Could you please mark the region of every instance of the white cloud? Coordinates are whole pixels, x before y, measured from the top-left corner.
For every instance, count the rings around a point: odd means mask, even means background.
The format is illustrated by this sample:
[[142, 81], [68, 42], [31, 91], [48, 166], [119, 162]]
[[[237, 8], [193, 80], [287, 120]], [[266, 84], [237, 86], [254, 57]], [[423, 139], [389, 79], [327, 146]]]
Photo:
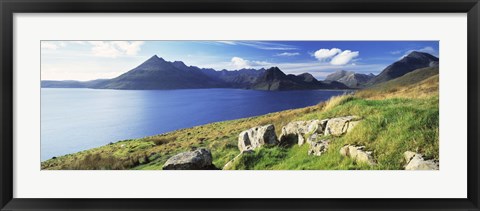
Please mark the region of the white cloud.
[[91, 52], [96, 56], [105, 57], [115, 58], [119, 56], [133, 56], [139, 54], [137, 53], [141, 50], [141, 46], [145, 43], [142, 41], [89, 41], [89, 42], [92, 46]]
[[316, 51], [313, 55], [317, 59], [322, 62], [326, 62], [328, 61], [333, 65], [343, 65], [347, 64], [355, 58], [359, 56], [359, 52], [358, 51], [354, 51], [348, 50], [342, 51], [341, 49], [335, 48], [331, 48], [333, 49], [320, 49]]
[[408, 54], [414, 51], [417, 51], [431, 54], [435, 55], [437, 53], [435, 49], [429, 46], [419, 49], [406, 51], [408, 52], [405, 54]]
[[233, 57], [231, 60], [232, 65], [238, 68], [243, 68], [248, 67], [248, 63], [247, 60], [245, 60], [239, 57]]
[[276, 56], [288, 56], [286, 57], [292, 56], [296, 56], [301, 54], [298, 52], [284, 52], [282, 53], [276, 54]]
[[41, 43], [41, 48], [44, 49], [55, 50], [60, 47], [58, 45], [51, 42], [43, 41]]
[[215, 41], [222, 44], [232, 45], [236, 45], [235, 41]]
[[214, 43], [220, 44], [233, 45], [241, 45], [250, 47], [263, 50], [297, 50], [298, 48], [294, 46], [290, 45], [272, 42], [258, 41], [215, 41]]
[[347, 64], [353, 59], [359, 56], [359, 52], [357, 51], [355, 51], [353, 52], [349, 50], [346, 50], [344, 51], [332, 58], [332, 59], [330, 62], [330, 64], [335, 65], [343, 65]]
[[331, 48], [333, 49], [321, 49], [317, 50], [314, 54], [314, 57], [321, 61], [324, 61], [331, 58], [336, 55], [342, 52], [341, 49], [335, 48]]
[[438, 56], [438, 54], [436, 50], [433, 47], [427, 46], [423, 48], [410, 50], [406, 51], [404, 55], [399, 58], [401, 59], [409, 54], [414, 51], [422, 52], [430, 54], [436, 56]]
[[231, 65], [235, 68], [242, 69], [240, 68], [245, 68], [258, 67], [263, 66], [263, 67], [271, 65], [271, 63], [264, 61], [252, 61], [248, 60], [238, 57], [233, 57], [231, 60]]

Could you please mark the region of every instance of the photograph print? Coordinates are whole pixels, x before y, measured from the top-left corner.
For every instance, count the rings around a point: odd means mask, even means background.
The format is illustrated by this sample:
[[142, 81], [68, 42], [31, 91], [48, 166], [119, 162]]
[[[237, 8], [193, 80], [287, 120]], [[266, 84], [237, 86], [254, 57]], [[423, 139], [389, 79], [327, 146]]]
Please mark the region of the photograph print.
[[41, 42], [41, 170], [439, 170], [439, 41], [294, 41], [244, 40], [174, 41], [46, 40]]

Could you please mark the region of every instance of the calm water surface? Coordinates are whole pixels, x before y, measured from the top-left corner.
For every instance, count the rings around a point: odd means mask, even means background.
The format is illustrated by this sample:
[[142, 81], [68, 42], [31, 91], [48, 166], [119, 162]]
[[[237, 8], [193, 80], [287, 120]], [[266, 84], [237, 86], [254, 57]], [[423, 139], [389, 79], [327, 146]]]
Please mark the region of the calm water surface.
[[306, 91], [263, 91], [232, 89], [202, 89], [180, 90], [113, 90], [42, 88], [41, 99], [41, 157], [42, 161], [52, 157], [72, 153], [122, 140], [137, 138], [163, 133], [179, 129], [220, 121], [229, 120], [260, 115], [283, 110], [310, 106], [326, 100], [335, 95], [342, 95], [345, 91], [310, 90]]

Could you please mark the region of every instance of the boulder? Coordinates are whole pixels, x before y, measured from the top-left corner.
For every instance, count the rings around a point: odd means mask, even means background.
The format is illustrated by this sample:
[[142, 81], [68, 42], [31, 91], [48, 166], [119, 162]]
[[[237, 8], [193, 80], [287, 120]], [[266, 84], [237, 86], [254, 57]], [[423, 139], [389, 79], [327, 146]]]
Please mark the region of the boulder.
[[322, 137], [322, 134], [313, 133], [313, 135], [312, 133], [309, 137], [308, 135], [307, 142], [308, 143], [312, 143], [320, 141]]
[[252, 150], [256, 148], [260, 147], [264, 145], [276, 145], [278, 142], [277, 137], [275, 133], [275, 130], [274, 125], [270, 124], [268, 125], [255, 127], [244, 131], [239, 134], [238, 143], [238, 147], [241, 152], [248, 150]]
[[[287, 145], [296, 143], [299, 145], [303, 145], [305, 142], [305, 136], [315, 134], [315, 133], [322, 134], [327, 123], [328, 119], [324, 120], [317, 120], [301, 121], [297, 121], [291, 122], [286, 125], [282, 128], [282, 132], [280, 138], [280, 143], [283, 144], [287, 144]], [[308, 138], [307, 141], [308, 143]]]
[[344, 156], [349, 157], [356, 161], [356, 162], [360, 162], [365, 163], [371, 165], [375, 165], [376, 163], [373, 158], [372, 154], [374, 153], [370, 151], [365, 151], [365, 146], [346, 145], [340, 149], [340, 154]]
[[326, 125], [324, 135], [328, 135], [339, 136], [344, 134], [352, 130], [359, 122], [358, 120], [361, 119], [357, 116], [346, 116], [344, 117], [340, 117], [329, 119]]
[[308, 151], [308, 153], [309, 155], [320, 156], [328, 149], [329, 141], [327, 140], [320, 140], [322, 141], [314, 142], [310, 142], [310, 147]]
[[210, 150], [203, 148], [201, 148], [194, 151], [184, 152], [171, 157], [166, 162], [163, 166], [163, 170], [200, 170], [215, 169], [212, 163], [212, 156]]
[[241, 153], [228, 162], [226, 163], [222, 169], [223, 170], [232, 170], [233, 164], [242, 157], [244, 153], [245, 154], [253, 153], [253, 150], [248, 150], [241, 152]]
[[438, 161], [432, 160], [425, 160], [421, 154], [410, 151], [408, 151], [404, 153], [404, 158], [407, 164], [405, 166], [405, 170], [439, 170], [439, 165]]

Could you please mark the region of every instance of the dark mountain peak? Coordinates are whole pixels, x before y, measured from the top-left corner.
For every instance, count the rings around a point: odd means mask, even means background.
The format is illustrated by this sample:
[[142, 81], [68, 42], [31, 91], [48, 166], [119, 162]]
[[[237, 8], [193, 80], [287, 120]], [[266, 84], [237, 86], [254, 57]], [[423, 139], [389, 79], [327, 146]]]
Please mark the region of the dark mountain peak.
[[430, 67], [434, 66], [438, 66], [438, 58], [430, 54], [422, 52], [417, 51], [413, 51], [398, 61], [395, 62], [384, 69], [380, 74], [373, 78], [370, 84], [375, 84], [391, 80], [402, 76], [410, 72], [420, 68]]
[[298, 76], [309, 77], [313, 77], [313, 75], [309, 73], [303, 73]]
[[422, 52], [417, 51], [413, 51], [406, 56], [403, 58], [410, 59], [408, 58], [413, 59], [428, 61], [438, 61], [438, 58], [430, 54]]
[[342, 78], [349, 75], [354, 74], [354, 72], [343, 70], [338, 70], [328, 75], [327, 76], [325, 80], [330, 81], [337, 81]]
[[276, 67], [271, 67], [265, 70], [266, 72], [281, 73], [284, 75], [285, 75], [279, 68], [275, 66]]
[[317, 81], [313, 75], [309, 73], [303, 73], [299, 75], [298, 76], [304, 80], [302, 81], [308, 82]]
[[334, 72], [337, 73], [338, 73], [346, 75], [347, 74], [352, 73], [352, 72], [344, 70], [338, 70]]
[[183, 63], [185, 62], [179, 61], [175, 61], [173, 63], [175, 64], [184, 65], [187, 66]]
[[188, 70], [186, 69], [190, 68], [181, 61], [174, 61], [172, 64], [173, 66], [181, 70]]
[[162, 58], [157, 56], [158, 55], [154, 55], [147, 60], [146, 59], [146, 63], [148, 61], [166, 61]]
[[158, 70], [168, 68], [172, 67], [171, 66], [171, 64], [167, 62], [162, 58], [160, 58], [156, 55], [154, 55], [132, 70], [140, 70], [144, 71], [146, 70], [150, 71], [154, 70]]
[[264, 75], [264, 79], [267, 80], [271, 80], [276, 79], [283, 78], [287, 75], [281, 71], [278, 67], [272, 67], [267, 69], [266, 68]]

